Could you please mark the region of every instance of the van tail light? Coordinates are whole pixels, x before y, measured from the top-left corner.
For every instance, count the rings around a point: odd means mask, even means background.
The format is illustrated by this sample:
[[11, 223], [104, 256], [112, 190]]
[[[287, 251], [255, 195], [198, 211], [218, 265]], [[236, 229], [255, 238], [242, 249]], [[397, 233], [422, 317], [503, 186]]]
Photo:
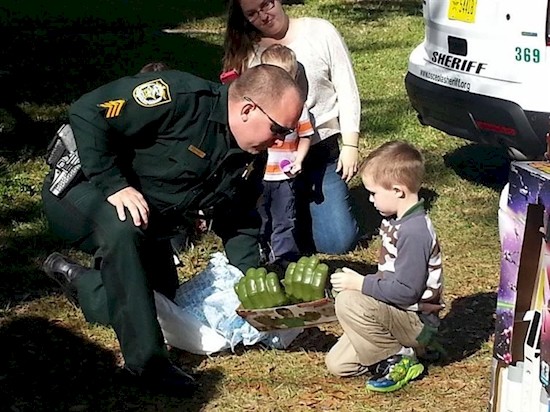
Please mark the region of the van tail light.
[[498, 133], [509, 136], [516, 136], [518, 131], [514, 128], [506, 126], [488, 122], [477, 120], [475, 122], [477, 126], [480, 130], [488, 131]]

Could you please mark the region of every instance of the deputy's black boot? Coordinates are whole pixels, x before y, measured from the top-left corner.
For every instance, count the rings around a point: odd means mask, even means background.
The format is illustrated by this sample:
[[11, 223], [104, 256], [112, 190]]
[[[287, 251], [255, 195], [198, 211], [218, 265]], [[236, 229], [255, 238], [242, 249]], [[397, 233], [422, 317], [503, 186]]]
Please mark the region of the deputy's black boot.
[[83, 274], [88, 269], [58, 253], [54, 252], [46, 258], [43, 264], [43, 269], [47, 276], [54, 280], [62, 289], [66, 297], [74, 304], [78, 304], [76, 288], [73, 283], [75, 279]]
[[124, 370], [126, 371], [128, 377], [137, 384], [145, 389], [166, 394], [173, 396], [184, 397], [191, 397], [199, 386], [195, 378], [170, 362], [166, 362], [163, 366], [149, 369], [139, 372], [125, 366]]

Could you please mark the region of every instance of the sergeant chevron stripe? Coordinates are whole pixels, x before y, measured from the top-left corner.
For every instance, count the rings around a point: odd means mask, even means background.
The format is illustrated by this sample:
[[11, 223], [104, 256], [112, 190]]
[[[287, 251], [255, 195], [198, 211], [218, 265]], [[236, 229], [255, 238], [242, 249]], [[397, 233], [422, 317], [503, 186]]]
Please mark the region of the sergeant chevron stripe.
[[125, 100], [121, 99], [117, 100], [113, 100], [105, 102], [101, 104], [99, 104], [99, 108], [100, 107], [108, 109], [105, 115], [106, 118], [111, 118], [119, 116], [121, 110], [125, 103]]

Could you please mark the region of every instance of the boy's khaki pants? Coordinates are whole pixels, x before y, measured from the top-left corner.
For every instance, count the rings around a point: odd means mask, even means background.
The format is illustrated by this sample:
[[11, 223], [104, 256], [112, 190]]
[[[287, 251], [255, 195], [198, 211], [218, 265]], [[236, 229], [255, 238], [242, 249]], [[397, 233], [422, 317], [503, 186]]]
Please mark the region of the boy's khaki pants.
[[416, 348], [420, 347], [416, 339], [424, 326], [416, 313], [403, 310], [379, 301], [358, 291], [344, 290], [337, 295], [335, 303], [336, 314], [344, 332], [338, 341], [331, 349], [327, 355], [325, 362], [328, 369], [332, 374], [339, 376], [356, 376], [367, 372], [367, 367], [398, 353], [403, 346]]

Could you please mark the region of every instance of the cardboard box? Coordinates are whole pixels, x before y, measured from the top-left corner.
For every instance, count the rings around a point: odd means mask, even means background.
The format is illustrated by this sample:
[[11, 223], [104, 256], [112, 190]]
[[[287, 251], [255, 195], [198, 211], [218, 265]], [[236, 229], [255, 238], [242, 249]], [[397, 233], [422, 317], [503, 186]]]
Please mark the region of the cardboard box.
[[539, 380], [540, 356], [540, 349], [541, 315], [539, 311], [531, 310], [525, 313], [522, 322], [527, 323], [527, 336], [524, 342], [524, 361], [518, 361], [513, 365], [506, 365], [494, 358], [492, 366], [492, 383], [490, 404], [493, 407], [488, 410], [498, 412], [537, 412], [541, 410], [548, 412], [547, 401], [546, 397], [541, 395], [546, 394]]
[[291, 305], [261, 309], [245, 309], [241, 306], [237, 310], [238, 315], [242, 317], [255, 328], [261, 331], [268, 331], [276, 329], [305, 328], [338, 320], [335, 314], [334, 300], [326, 297], [323, 299]]
[[494, 352], [494, 357], [506, 364], [514, 363], [523, 359], [523, 345], [527, 332], [527, 324], [521, 321], [525, 312], [534, 309], [542, 311], [540, 259], [543, 239], [540, 229], [543, 225], [544, 215], [550, 211], [550, 162], [513, 162], [511, 166], [508, 192], [503, 192], [499, 212], [499, 227], [501, 247], [501, 259], [500, 282], [497, 299]]
[[[542, 312], [542, 317], [541, 340], [540, 344], [541, 348], [541, 359], [540, 380], [541, 382], [548, 392], [550, 392], [550, 240], [547, 238], [545, 243], [543, 259], [543, 265], [541, 269], [541, 277], [543, 284], [543, 296], [544, 302]], [[549, 224], [547, 219], [545, 225], [548, 233]]]
[[490, 397], [488, 410], [492, 412], [532, 412], [541, 410], [548, 411], [548, 401], [543, 385], [548, 389], [550, 378], [550, 301], [549, 229], [548, 224], [550, 210], [550, 162], [513, 162], [510, 169], [509, 186], [502, 194], [499, 209], [499, 227], [501, 247], [501, 260], [500, 281], [497, 299], [494, 346]]

